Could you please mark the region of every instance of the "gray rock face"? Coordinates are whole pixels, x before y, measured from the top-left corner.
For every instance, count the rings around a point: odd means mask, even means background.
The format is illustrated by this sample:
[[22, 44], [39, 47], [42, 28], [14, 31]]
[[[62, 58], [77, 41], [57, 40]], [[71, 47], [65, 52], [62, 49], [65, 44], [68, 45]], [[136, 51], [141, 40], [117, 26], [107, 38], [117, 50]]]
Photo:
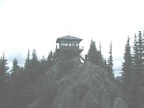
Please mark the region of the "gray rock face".
[[[71, 61], [73, 62], [60, 62], [54, 65], [49, 71], [45, 73], [45, 75], [40, 78], [36, 85], [36, 89], [35, 93], [37, 94], [38, 98], [37, 100], [27, 107], [28, 108], [111, 108], [115, 98], [120, 97], [124, 97], [122, 92], [117, 85], [112, 75], [107, 72], [103, 69], [89, 62], [82, 63], [79, 61], [74, 62], [75, 60]], [[117, 107], [118, 108], [124, 108], [122, 107]], [[113, 108], [117, 108], [115, 107], [113, 107]]]
[[125, 101], [120, 97], [116, 98], [115, 100], [112, 108], [128, 108], [128, 107]]

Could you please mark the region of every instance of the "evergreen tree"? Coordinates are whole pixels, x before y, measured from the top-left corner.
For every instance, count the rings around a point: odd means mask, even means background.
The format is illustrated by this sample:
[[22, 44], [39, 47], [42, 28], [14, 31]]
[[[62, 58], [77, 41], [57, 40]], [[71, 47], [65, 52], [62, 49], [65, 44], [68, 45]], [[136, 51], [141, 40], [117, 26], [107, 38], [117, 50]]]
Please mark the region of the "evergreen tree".
[[101, 43], [100, 41], [99, 50], [100, 51], [97, 51], [99, 58], [98, 57], [98, 62], [99, 66], [104, 67], [104, 63], [105, 61], [103, 59], [101, 48]]
[[99, 52], [96, 47], [95, 41], [91, 40], [90, 47], [88, 51], [88, 55], [87, 53], [89, 60], [89, 62], [90, 60], [93, 64], [98, 65], [102, 67], [104, 66], [103, 59], [101, 52], [101, 43], [99, 48], [100, 50]]
[[37, 54], [35, 49], [33, 49], [32, 54], [31, 65], [34, 69], [35, 67], [36, 69], [38, 62]]
[[95, 42], [92, 40], [91, 39], [90, 47], [88, 53], [89, 60], [93, 63], [97, 65], [98, 64], [96, 52], [97, 51]]
[[5, 102], [6, 102], [7, 93], [7, 89], [6, 89], [8, 78], [7, 80], [8, 74], [7, 76], [8, 72], [7, 72], [9, 68], [7, 65], [8, 63], [4, 53], [3, 54], [0, 59], [0, 107], [2, 108], [7, 106]]
[[43, 55], [42, 58], [40, 61], [40, 70], [43, 72], [47, 71], [48, 68], [47, 61]]
[[27, 56], [24, 67], [26, 69], [24, 70], [29, 70], [30, 68], [30, 50], [28, 50]]
[[31, 81], [31, 63], [30, 54], [30, 50], [28, 50], [27, 57], [25, 61], [24, 68], [24, 72], [21, 74], [23, 74], [23, 78], [21, 79], [23, 79], [23, 83], [26, 84], [30, 83]]
[[104, 63], [104, 69], [107, 70], [107, 60], [105, 58]]
[[143, 75], [141, 74], [143, 74], [144, 66], [144, 40], [143, 40], [141, 31], [139, 31], [138, 37], [138, 41], [137, 38], [136, 34], [134, 40], [134, 45], [133, 49], [134, 49], [133, 57], [132, 62], [133, 60], [132, 64], [133, 62], [132, 66], [133, 64], [133, 73], [134, 81], [138, 83], [142, 82], [139, 80], [141, 80]]
[[130, 43], [130, 39], [128, 36], [127, 42], [125, 46], [124, 61], [123, 65], [121, 66], [123, 67], [122, 70], [123, 70], [122, 77], [122, 85], [124, 86], [122, 86], [126, 93], [129, 93], [129, 88], [131, 84], [132, 80], [132, 61], [131, 50]]
[[16, 58], [13, 60], [12, 70], [10, 71], [13, 73], [18, 73], [19, 69], [20, 71], [20, 66], [18, 66], [18, 62]]
[[53, 50], [51, 50], [48, 55], [47, 60], [47, 64], [48, 70], [54, 63], [54, 55], [52, 51]]
[[6, 78], [7, 72], [9, 68], [7, 65], [8, 63], [4, 53], [3, 54], [0, 59], [0, 79], [4, 80]]
[[113, 74], [113, 63], [112, 50], [112, 42], [110, 43], [110, 47], [109, 54], [110, 54], [108, 59], [107, 62], [108, 60], [107, 69], [110, 74]]
[[132, 69], [133, 77], [132, 77], [133, 79], [130, 90], [130, 107], [135, 107], [135, 108], [139, 106], [141, 103], [142, 105], [142, 103], [144, 99], [144, 94], [139, 93], [138, 91], [140, 87], [144, 84], [144, 39], [143, 39], [141, 31], [139, 31], [138, 38], [138, 40], [136, 35], [135, 34], [134, 41], [134, 48], [133, 46], [134, 51], [132, 63], [133, 67]]
[[39, 62], [37, 56], [36, 50], [34, 49], [33, 48], [32, 54], [31, 65], [30, 74], [32, 82], [35, 82], [38, 78], [39, 74], [38, 76], [39, 72], [39, 67], [38, 66]]

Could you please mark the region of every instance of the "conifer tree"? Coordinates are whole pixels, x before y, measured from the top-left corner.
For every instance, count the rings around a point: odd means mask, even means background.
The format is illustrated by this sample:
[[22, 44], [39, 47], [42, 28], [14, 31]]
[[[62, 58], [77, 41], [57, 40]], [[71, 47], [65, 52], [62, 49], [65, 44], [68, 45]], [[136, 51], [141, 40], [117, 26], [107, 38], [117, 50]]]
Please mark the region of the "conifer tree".
[[27, 57], [25, 61], [24, 67], [27, 72], [30, 68], [30, 50], [28, 50]]
[[138, 41], [137, 38], [136, 34], [134, 40], [134, 45], [133, 49], [134, 49], [133, 57], [132, 62], [133, 60], [133, 73], [134, 81], [138, 83], [142, 82], [140, 81], [142, 78], [142, 76], [144, 68], [144, 40], [143, 40], [141, 31], [139, 31], [138, 37]]
[[18, 72], [20, 69], [19, 65], [18, 67], [18, 62], [16, 58], [13, 60], [13, 63], [11, 71], [13, 73], [18, 73]]
[[6, 75], [7, 75], [7, 72], [9, 68], [7, 65], [8, 63], [4, 53], [3, 54], [0, 59], [0, 76], [1, 78], [0, 79], [5, 79]]
[[107, 70], [107, 60], [105, 58], [104, 63], [104, 69]]
[[40, 71], [44, 72], [47, 71], [48, 67], [47, 61], [43, 55], [42, 58], [40, 61]]
[[7, 80], [7, 76], [8, 72], [7, 72], [9, 68], [7, 65], [8, 63], [4, 53], [3, 54], [0, 59], [0, 107], [3, 107], [7, 104], [5, 104], [7, 94], [6, 93], [6, 85], [7, 85], [5, 81]]
[[35, 49], [33, 49], [32, 53], [31, 66], [36, 68], [38, 63], [38, 61], [37, 54]]
[[108, 60], [107, 68], [109, 73], [112, 74], [113, 74], [113, 62], [112, 49], [112, 42], [110, 42], [110, 47], [109, 54], [110, 54], [108, 59], [107, 62]]
[[144, 99], [144, 94], [139, 93], [139, 89], [144, 83], [144, 39], [143, 39], [141, 31], [139, 31], [138, 36], [138, 40], [136, 35], [135, 34], [134, 41], [134, 46], [133, 48], [134, 50], [132, 63], [133, 67], [132, 69], [133, 77], [132, 76], [133, 80], [130, 88], [130, 101], [131, 99], [130, 103], [130, 107], [138, 107]]
[[31, 82], [31, 73], [32, 75], [31, 71], [32, 67], [31, 69], [31, 63], [30, 54], [30, 50], [28, 50], [27, 57], [25, 61], [24, 67], [23, 78], [23, 83], [27, 84]]
[[127, 42], [125, 46], [124, 61], [123, 65], [121, 66], [123, 67], [122, 70], [123, 70], [122, 77], [122, 85], [124, 86], [122, 86], [126, 93], [130, 92], [129, 91], [129, 88], [131, 84], [132, 80], [132, 61], [131, 50], [130, 43], [130, 39], [128, 36]]
[[38, 66], [39, 62], [37, 56], [36, 50], [34, 49], [33, 48], [32, 54], [32, 58], [30, 63], [31, 63], [30, 75], [31, 77], [32, 82], [34, 82], [38, 79], [39, 73], [39, 67]]
[[55, 60], [54, 55], [52, 51], [52, 49], [48, 55], [47, 59], [47, 63], [48, 69], [53, 65], [55, 61], [53, 60]]
[[88, 53], [89, 60], [93, 63], [97, 65], [98, 65], [98, 59], [97, 54], [97, 50], [96, 46], [95, 41], [91, 40], [90, 47]]
[[88, 54], [89, 62], [90, 60], [93, 64], [98, 65], [102, 67], [104, 66], [103, 57], [102, 56], [101, 49], [101, 45], [100, 43], [99, 52], [96, 47], [95, 41], [91, 40], [90, 46], [87, 56]]
[[99, 51], [97, 51], [97, 53], [99, 57], [98, 58], [98, 62], [99, 66], [104, 67], [104, 63], [105, 61], [103, 59], [101, 48], [101, 41], [99, 47]]

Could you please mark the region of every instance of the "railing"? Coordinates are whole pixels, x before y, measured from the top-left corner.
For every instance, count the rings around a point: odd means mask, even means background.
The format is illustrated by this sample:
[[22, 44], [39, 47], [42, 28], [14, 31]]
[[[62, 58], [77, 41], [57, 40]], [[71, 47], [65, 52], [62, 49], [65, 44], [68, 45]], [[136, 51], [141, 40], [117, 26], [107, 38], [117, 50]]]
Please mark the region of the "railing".
[[56, 45], [56, 49], [65, 49], [63, 50], [70, 49], [77, 49], [84, 50], [84, 46], [78, 46], [80, 47], [76, 46], [59, 46], [61, 47], [57, 46]]
[[84, 50], [84, 46], [80, 46], [79, 49]]

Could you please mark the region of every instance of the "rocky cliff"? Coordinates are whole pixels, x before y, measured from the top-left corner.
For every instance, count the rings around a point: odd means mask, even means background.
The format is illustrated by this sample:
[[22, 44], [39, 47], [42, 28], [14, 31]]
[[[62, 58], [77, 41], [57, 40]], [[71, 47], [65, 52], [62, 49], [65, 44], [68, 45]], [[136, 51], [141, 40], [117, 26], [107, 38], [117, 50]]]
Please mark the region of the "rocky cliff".
[[126, 102], [124, 101], [124, 97], [123, 93], [119, 87], [117, 85], [112, 75], [110, 74], [102, 68], [93, 64], [90, 62], [81, 63], [79, 59], [78, 58], [74, 58], [73, 60], [65, 62], [59, 62], [52, 66], [49, 71], [44, 74], [39, 80], [36, 85], [35, 90], [36, 96], [37, 94], [37, 99], [28, 106], [27, 108], [127, 108]]

